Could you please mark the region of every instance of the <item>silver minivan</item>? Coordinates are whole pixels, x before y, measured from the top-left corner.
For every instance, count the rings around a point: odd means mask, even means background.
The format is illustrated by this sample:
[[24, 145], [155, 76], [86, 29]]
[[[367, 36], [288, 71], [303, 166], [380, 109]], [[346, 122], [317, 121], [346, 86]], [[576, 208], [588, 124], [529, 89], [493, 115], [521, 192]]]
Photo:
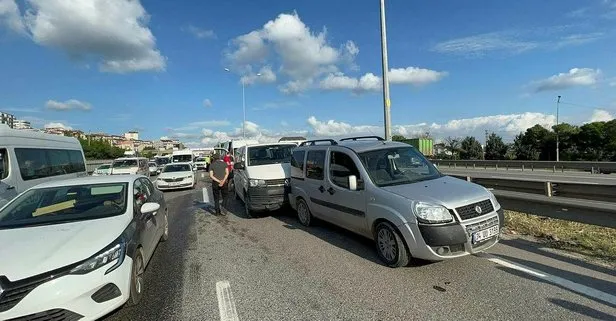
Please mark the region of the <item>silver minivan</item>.
[[306, 141], [293, 151], [291, 166], [291, 190], [288, 201], [296, 211], [301, 224], [308, 226], [314, 217], [337, 225], [375, 241], [378, 257], [390, 267], [406, 266], [412, 258], [437, 261], [459, 257], [486, 250], [497, 243], [504, 223], [504, 213], [494, 195], [482, 186], [442, 174], [414, 147], [404, 143], [387, 141], [377, 136], [364, 136], [342, 139], [338, 141], [328, 139]]

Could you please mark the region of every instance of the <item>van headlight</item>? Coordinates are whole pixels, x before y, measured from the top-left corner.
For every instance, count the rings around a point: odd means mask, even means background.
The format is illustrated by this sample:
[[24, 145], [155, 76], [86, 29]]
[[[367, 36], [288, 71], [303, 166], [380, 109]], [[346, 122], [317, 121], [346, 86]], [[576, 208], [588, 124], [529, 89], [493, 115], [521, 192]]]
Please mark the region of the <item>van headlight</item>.
[[490, 190], [486, 189], [486, 190], [489, 194], [490, 199], [494, 207], [494, 209], [495, 211], [500, 209], [501, 208], [501, 204], [498, 201], [496, 197]]
[[451, 214], [448, 209], [440, 205], [433, 204], [424, 202], [415, 202], [413, 205], [413, 211], [419, 222], [424, 223], [432, 224], [443, 223], [447, 223], [453, 221], [453, 218]]
[[266, 185], [265, 180], [261, 179], [250, 179], [249, 183], [250, 185], [250, 187], [261, 187]]
[[123, 263], [126, 253], [126, 241], [121, 237], [101, 251], [77, 266], [70, 271], [70, 274], [76, 274], [80, 275], [89, 273], [112, 262], [116, 261], [112, 266], [108, 268], [105, 274], [107, 274], [114, 270]]

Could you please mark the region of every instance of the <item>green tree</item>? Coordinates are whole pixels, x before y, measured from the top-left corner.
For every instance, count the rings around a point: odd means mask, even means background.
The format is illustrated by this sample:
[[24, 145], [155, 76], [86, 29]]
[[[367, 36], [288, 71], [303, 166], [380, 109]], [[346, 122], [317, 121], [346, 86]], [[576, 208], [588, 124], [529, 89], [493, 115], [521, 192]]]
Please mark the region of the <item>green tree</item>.
[[407, 140], [407, 138], [401, 135], [393, 135], [392, 137], [392, 141], [402, 142], [406, 142]]
[[604, 156], [606, 149], [609, 149], [609, 143], [606, 136], [605, 128], [606, 122], [594, 122], [592, 123], [588, 123], [580, 127], [580, 130], [575, 139], [577, 147], [580, 153], [580, 159], [588, 161], [598, 161], [607, 160]]
[[468, 136], [462, 140], [460, 144], [460, 159], [472, 159], [474, 160], [478, 159], [482, 159], [483, 151], [481, 144], [472, 136]]
[[604, 126], [604, 134], [606, 142], [605, 147], [604, 145], [605, 151], [605, 159], [611, 161], [616, 161], [616, 119], [606, 122]]
[[559, 158], [566, 161], [575, 160], [579, 158], [579, 154], [575, 140], [576, 136], [580, 131], [579, 127], [565, 123], [561, 123], [552, 127], [554, 134], [558, 136], [559, 144]]
[[456, 156], [459, 152], [460, 148], [460, 139], [456, 137], [448, 136], [450, 137], [445, 138], [444, 143], [445, 143], [445, 147], [451, 154], [453, 159], [455, 160]]
[[114, 159], [123, 156], [124, 150], [120, 148], [113, 146], [109, 143], [102, 140], [90, 139], [79, 139], [83, 149], [86, 159]]
[[486, 160], [501, 160], [506, 159], [506, 155], [508, 150], [508, 146], [503, 142], [502, 137], [492, 132], [488, 137], [486, 144], [486, 148], [485, 157]]

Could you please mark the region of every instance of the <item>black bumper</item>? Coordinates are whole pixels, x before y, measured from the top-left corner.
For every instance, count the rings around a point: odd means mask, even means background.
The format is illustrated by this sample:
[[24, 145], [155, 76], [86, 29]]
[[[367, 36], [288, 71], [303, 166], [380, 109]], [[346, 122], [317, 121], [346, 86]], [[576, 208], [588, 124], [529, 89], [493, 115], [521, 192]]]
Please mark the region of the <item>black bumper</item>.
[[499, 219], [499, 227], [501, 230], [504, 226], [505, 220], [504, 213], [504, 209], [501, 207], [497, 212]]
[[249, 187], [248, 192], [249, 200], [248, 205], [249, 209], [257, 211], [266, 210], [276, 210], [288, 205], [288, 197], [290, 190], [290, 186], [268, 186], [266, 187]]
[[465, 231], [463, 227], [457, 223], [437, 226], [423, 225], [418, 226], [425, 242], [430, 246], [445, 246], [458, 244], [462, 244], [467, 242], [467, 237]]

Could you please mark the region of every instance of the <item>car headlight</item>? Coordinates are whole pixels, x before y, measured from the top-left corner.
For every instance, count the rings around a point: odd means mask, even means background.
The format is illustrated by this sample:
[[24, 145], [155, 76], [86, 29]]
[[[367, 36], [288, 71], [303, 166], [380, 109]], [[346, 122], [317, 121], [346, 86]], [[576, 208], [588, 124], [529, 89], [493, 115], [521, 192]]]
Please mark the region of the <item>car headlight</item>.
[[250, 179], [250, 187], [261, 187], [266, 185], [265, 180], [259, 179]]
[[424, 202], [416, 202], [413, 206], [413, 211], [419, 222], [432, 224], [441, 223], [447, 223], [453, 221], [453, 218], [451, 214], [448, 209], [440, 205], [433, 204]]
[[499, 210], [501, 208], [501, 204], [498, 201], [496, 197], [490, 190], [486, 189], [487, 192], [489, 193], [490, 199], [491, 200], [494, 207], [494, 210]]
[[114, 270], [123, 263], [126, 253], [126, 241], [122, 238], [120, 238], [101, 251], [77, 266], [70, 271], [71, 274], [86, 274], [115, 261], [115, 263], [104, 273], [107, 274]]
[[291, 185], [290, 184], [290, 178], [285, 178], [284, 184], [287, 186]]

